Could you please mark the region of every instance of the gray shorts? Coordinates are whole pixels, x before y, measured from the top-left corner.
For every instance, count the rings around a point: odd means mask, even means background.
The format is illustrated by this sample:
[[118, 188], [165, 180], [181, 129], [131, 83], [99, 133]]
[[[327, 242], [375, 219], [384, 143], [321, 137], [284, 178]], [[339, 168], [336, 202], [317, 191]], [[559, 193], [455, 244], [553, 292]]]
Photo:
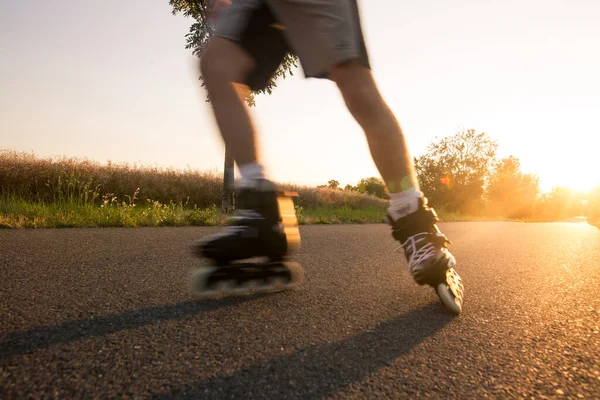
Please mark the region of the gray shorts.
[[366, 67], [370, 67], [361, 27], [357, 0], [232, 0], [232, 3], [219, 19], [216, 28], [216, 35], [238, 42], [257, 61], [257, 67], [246, 83], [254, 90], [263, 89], [270, 81], [286, 53], [290, 52], [298, 56], [306, 77], [326, 78], [332, 68], [346, 61], [357, 59]]

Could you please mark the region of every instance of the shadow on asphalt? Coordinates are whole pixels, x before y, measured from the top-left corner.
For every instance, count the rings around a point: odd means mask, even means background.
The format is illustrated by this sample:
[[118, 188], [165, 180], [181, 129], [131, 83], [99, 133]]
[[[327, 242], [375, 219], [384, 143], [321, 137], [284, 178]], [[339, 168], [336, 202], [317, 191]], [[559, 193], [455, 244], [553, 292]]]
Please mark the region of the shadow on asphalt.
[[235, 373], [213, 379], [179, 387], [168, 393], [160, 394], [150, 397], [155, 400], [172, 399], [229, 398], [319, 398], [335, 393], [351, 383], [360, 381], [373, 372], [390, 364], [427, 338], [440, 330], [455, 318], [448, 313], [436, 302], [393, 319], [381, 323], [374, 328], [339, 342], [318, 344], [272, 360], [267, 363], [244, 367]]
[[125, 330], [132, 329], [166, 320], [174, 320], [210, 311], [255, 299], [274, 295], [271, 293], [240, 297], [233, 297], [204, 301], [193, 300], [180, 303], [165, 305], [134, 310], [118, 314], [107, 315], [68, 322], [53, 326], [46, 326], [12, 333], [0, 340], [0, 360], [16, 355], [29, 353], [35, 350], [88, 338], [110, 334]]

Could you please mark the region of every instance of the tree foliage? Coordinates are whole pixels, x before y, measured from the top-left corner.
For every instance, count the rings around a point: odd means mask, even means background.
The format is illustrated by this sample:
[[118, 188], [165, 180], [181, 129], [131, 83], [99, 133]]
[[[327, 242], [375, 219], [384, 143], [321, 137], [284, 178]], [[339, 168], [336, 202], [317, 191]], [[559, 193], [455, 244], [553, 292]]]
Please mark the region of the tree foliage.
[[511, 218], [519, 218], [533, 215], [535, 206], [540, 192], [539, 183], [539, 178], [533, 174], [525, 174], [521, 172], [519, 159], [513, 156], [509, 156], [496, 163], [494, 170], [487, 188], [487, 199], [489, 203], [489, 213], [499, 216], [505, 216]]
[[[550, 193], [541, 194], [538, 175], [521, 172], [520, 160], [512, 155], [498, 160], [496, 156], [497, 144], [485, 133], [477, 133], [474, 129], [460, 132], [430, 144], [425, 154], [415, 159], [415, 164], [421, 189], [432, 205], [440, 211], [450, 211], [468, 215], [550, 221], [559, 220], [586, 214], [589, 222], [600, 227], [600, 186], [587, 193], [578, 192], [564, 187], [554, 187]], [[343, 190], [353, 190], [388, 199], [386, 187], [380, 178], [370, 177], [361, 180], [356, 186], [346, 185]]]
[[442, 139], [429, 145], [425, 154], [415, 159], [415, 165], [421, 188], [429, 199], [432, 205], [454, 211], [472, 212], [482, 205], [486, 184], [489, 180], [498, 145], [484, 132], [478, 133], [473, 129], [459, 131], [457, 134]]
[[[212, 1], [210, 0], [170, 0], [169, 3], [172, 8], [173, 15], [181, 14], [186, 17], [191, 18], [195, 20], [185, 37], [186, 42], [185, 49], [191, 49], [194, 56], [201, 57], [207, 46], [210, 38], [214, 33], [214, 26], [209, 17]], [[254, 94], [266, 93], [271, 94], [276, 85], [277, 79], [293, 75], [293, 68], [297, 66], [297, 57], [289, 52], [284, 58], [282, 63], [265, 89], [254, 92], [245, 91], [245, 97], [247, 104], [251, 106], [255, 105]], [[204, 86], [204, 81], [201, 85]]]
[[371, 177], [367, 178], [364, 178], [359, 181], [356, 187], [356, 189], [358, 192], [370, 194], [383, 199], [388, 199], [389, 197], [387, 193], [386, 185], [381, 178], [375, 177]]
[[334, 189], [338, 189], [340, 184], [339, 183], [337, 180], [329, 180], [328, 183], [328, 187]]

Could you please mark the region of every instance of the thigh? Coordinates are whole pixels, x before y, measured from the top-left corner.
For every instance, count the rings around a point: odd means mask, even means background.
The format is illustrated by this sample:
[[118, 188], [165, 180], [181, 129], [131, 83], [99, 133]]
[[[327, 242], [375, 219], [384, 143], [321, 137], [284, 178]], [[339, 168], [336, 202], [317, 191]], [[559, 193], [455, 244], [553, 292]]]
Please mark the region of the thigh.
[[205, 79], [210, 79], [211, 76], [216, 76], [223, 77], [229, 81], [234, 82], [242, 83], [246, 80], [248, 75], [255, 69], [255, 61], [239, 44], [227, 38], [213, 37], [209, 42], [200, 60], [201, 72]]
[[255, 66], [242, 83], [247, 84], [252, 90], [260, 90], [266, 88], [285, 56], [290, 50], [282, 32], [282, 28], [268, 6], [261, 1], [243, 0], [234, 0], [232, 4], [219, 20], [215, 32], [216, 36], [229, 39], [239, 44], [255, 62]]

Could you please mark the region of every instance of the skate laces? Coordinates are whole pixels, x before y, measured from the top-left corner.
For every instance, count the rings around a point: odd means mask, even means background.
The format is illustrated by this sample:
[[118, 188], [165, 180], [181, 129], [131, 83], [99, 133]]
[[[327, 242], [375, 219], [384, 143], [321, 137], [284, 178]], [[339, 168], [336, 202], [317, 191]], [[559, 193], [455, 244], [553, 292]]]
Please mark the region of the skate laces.
[[427, 239], [431, 234], [423, 232], [409, 237], [402, 245], [408, 260], [409, 271], [413, 274], [420, 272], [423, 261], [435, 256], [436, 252], [436, 247], [433, 241], [427, 241]]
[[428, 260], [436, 256], [440, 247], [446, 247], [447, 239], [444, 235], [427, 232], [422, 232], [409, 237], [402, 245], [402, 247], [407, 257], [409, 270], [412, 275], [419, 274], [424, 265], [428, 265], [424, 261]]

